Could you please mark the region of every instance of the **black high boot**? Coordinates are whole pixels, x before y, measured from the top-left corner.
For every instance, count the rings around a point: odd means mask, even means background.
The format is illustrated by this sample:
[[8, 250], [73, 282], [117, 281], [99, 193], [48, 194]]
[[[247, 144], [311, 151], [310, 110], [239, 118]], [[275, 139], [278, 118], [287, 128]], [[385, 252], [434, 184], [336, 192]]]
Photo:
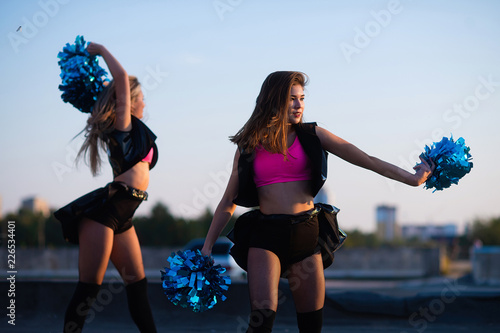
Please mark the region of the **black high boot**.
[[101, 286], [97, 284], [87, 283], [79, 281], [72, 298], [66, 310], [63, 332], [66, 333], [81, 333], [88, 313], [97, 296]]
[[157, 333], [147, 293], [147, 279], [145, 278], [141, 280], [130, 284], [126, 286], [126, 290], [129, 310], [132, 318], [136, 324], [139, 329], [141, 333]]

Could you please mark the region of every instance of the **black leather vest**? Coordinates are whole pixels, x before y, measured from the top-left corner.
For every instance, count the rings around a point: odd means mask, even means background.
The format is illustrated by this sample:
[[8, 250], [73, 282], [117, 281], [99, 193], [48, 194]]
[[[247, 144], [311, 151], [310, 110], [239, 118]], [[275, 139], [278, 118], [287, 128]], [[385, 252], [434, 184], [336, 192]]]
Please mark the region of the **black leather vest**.
[[120, 131], [115, 129], [112, 133], [108, 135], [108, 158], [113, 170], [114, 177], [118, 176], [131, 168], [147, 156], [147, 155], [152, 147], [154, 151], [153, 159], [149, 166], [150, 170], [154, 167], [158, 159], [158, 150], [156, 144], [155, 145], [156, 136], [145, 124], [136, 117], [132, 116], [132, 128], [129, 132]]
[[[312, 176], [310, 193], [314, 197], [320, 190], [327, 178], [327, 159], [328, 153], [322, 148], [321, 143], [316, 133], [315, 129], [317, 125], [316, 123], [302, 123], [295, 126], [297, 136], [312, 164]], [[253, 166], [253, 161], [255, 157], [255, 152], [246, 152], [245, 149], [240, 149], [240, 156], [238, 162], [238, 174], [239, 184], [237, 197], [233, 201], [236, 205], [247, 207], [254, 207], [259, 206], [257, 189], [254, 181]]]

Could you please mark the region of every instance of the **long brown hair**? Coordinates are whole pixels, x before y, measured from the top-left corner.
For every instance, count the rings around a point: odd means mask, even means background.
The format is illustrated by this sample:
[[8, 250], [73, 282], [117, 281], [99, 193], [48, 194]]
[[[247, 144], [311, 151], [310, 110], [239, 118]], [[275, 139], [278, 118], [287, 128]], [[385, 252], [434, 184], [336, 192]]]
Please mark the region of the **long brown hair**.
[[[81, 131], [85, 133], [85, 140], [77, 155], [77, 162], [83, 156], [88, 159], [89, 165], [93, 176], [97, 175], [100, 169], [102, 162], [99, 152], [100, 149], [107, 150], [107, 135], [111, 133], [114, 129], [116, 118], [116, 106], [117, 102], [116, 91], [114, 81], [111, 81], [100, 94], [96, 102], [93, 107], [92, 112], [88, 119], [85, 128]], [[131, 98], [132, 104], [138, 96], [141, 90], [139, 80], [134, 76], [129, 76]]]
[[230, 141], [247, 150], [252, 151], [260, 144], [268, 151], [272, 153], [280, 153], [287, 156], [288, 113], [291, 90], [292, 86], [298, 84], [304, 87], [307, 83], [308, 79], [307, 75], [301, 72], [291, 71], [277, 71], [269, 75], [264, 81], [257, 99], [255, 108], [250, 118], [240, 130], [234, 136], [230, 137]]

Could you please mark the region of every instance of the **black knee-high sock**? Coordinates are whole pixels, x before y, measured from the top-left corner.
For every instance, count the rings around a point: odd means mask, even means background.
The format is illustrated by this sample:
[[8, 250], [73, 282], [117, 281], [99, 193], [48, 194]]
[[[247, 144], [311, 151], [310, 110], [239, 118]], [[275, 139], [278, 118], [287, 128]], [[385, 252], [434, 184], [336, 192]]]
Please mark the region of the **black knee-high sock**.
[[247, 333], [268, 333], [272, 332], [273, 324], [276, 316], [276, 312], [270, 309], [260, 309], [256, 310], [252, 310], [250, 317], [249, 324], [247, 331]]
[[80, 333], [82, 330], [89, 310], [96, 298], [101, 286], [97, 284], [87, 283], [79, 281], [72, 298], [66, 310], [63, 333]]
[[301, 333], [317, 333], [321, 332], [323, 321], [323, 308], [318, 310], [310, 312], [304, 313], [297, 313], [297, 319], [299, 331]]
[[141, 280], [130, 284], [126, 286], [126, 290], [129, 310], [132, 318], [139, 329], [141, 333], [155, 333], [157, 332], [153, 318], [152, 313], [147, 294], [147, 279], [145, 278]]

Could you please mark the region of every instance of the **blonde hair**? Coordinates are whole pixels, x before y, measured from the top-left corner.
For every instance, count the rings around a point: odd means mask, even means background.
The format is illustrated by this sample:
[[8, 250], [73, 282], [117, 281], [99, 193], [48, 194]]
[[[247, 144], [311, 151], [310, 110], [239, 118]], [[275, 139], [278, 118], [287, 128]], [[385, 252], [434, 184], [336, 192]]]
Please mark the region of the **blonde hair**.
[[[77, 161], [83, 156], [88, 160], [92, 175], [96, 176], [101, 168], [102, 162], [99, 152], [100, 149], [107, 150], [107, 137], [114, 129], [116, 118], [116, 108], [117, 102], [116, 91], [114, 81], [111, 81], [100, 94], [96, 102], [93, 107], [92, 112], [88, 119], [85, 127], [80, 133], [85, 132], [85, 140], [77, 155]], [[140, 83], [135, 76], [129, 76], [131, 99], [132, 104], [137, 99], [141, 91]]]
[[268, 151], [272, 153], [281, 153], [286, 157], [288, 150], [287, 146], [288, 122], [288, 113], [291, 90], [292, 86], [298, 84], [304, 88], [307, 83], [308, 79], [307, 75], [301, 72], [289, 71], [279, 71], [270, 74], [263, 83], [261, 90], [257, 98], [255, 108], [250, 118], [245, 124], [230, 140], [242, 148], [252, 151], [260, 144]]

